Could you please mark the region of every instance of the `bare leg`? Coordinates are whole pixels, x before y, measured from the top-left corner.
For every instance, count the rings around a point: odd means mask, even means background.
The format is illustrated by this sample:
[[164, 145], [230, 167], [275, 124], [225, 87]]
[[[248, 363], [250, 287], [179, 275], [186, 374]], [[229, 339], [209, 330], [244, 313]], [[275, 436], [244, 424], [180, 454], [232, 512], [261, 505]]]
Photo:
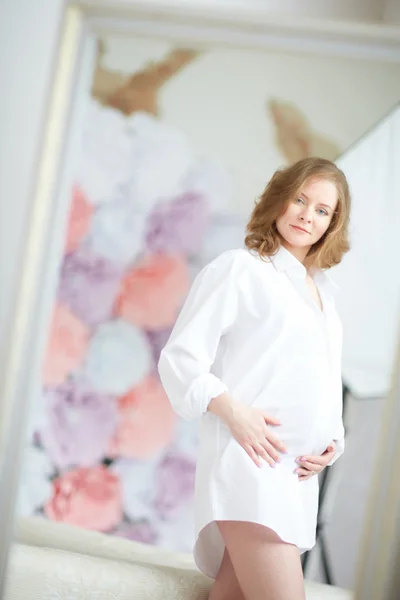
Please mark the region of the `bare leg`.
[[223, 559], [216, 579], [211, 592], [209, 596], [209, 600], [246, 600], [241, 590], [228, 553], [225, 548]]
[[218, 526], [226, 545], [238, 581], [246, 600], [305, 600], [304, 582], [300, 559], [300, 555], [297, 547], [283, 542], [275, 532], [270, 529], [254, 523], [234, 521], [219, 521]]

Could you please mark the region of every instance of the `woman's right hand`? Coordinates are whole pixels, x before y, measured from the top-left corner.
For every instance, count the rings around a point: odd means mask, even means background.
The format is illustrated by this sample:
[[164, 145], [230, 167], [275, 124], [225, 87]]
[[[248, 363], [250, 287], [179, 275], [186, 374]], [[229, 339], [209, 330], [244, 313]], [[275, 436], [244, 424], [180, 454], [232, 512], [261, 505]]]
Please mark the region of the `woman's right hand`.
[[270, 426], [279, 426], [281, 422], [271, 417], [264, 410], [232, 401], [228, 394], [225, 393], [211, 400], [208, 409], [222, 419], [229, 428], [234, 438], [243, 448], [258, 467], [262, 466], [264, 461], [268, 463], [271, 467], [275, 467], [275, 464], [280, 461], [280, 453], [286, 453], [287, 449], [284, 445], [272, 430]]

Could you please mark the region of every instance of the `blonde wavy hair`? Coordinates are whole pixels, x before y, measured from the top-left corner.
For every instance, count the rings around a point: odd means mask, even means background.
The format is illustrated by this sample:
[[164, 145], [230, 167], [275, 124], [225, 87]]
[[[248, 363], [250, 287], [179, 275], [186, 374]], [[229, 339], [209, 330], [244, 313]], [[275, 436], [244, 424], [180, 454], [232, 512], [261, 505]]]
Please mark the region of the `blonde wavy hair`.
[[299, 161], [288, 167], [277, 170], [272, 177], [256, 204], [247, 226], [246, 231], [245, 245], [251, 250], [257, 251], [261, 258], [272, 256], [277, 252], [281, 244], [281, 237], [277, 229], [276, 221], [286, 210], [288, 206], [300, 193], [305, 184], [311, 179], [322, 179], [331, 181], [335, 184], [338, 194], [338, 205], [327, 230], [320, 240], [312, 246], [307, 255], [306, 262], [307, 267], [326, 269], [340, 263], [344, 254], [350, 249], [348, 235], [351, 201], [348, 183], [344, 174], [333, 162], [321, 158], [311, 157]]

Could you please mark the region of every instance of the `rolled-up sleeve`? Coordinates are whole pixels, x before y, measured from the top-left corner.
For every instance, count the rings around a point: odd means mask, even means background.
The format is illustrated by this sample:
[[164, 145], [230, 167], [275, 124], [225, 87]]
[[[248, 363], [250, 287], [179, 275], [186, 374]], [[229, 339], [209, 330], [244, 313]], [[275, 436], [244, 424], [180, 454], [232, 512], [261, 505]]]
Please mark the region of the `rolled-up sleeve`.
[[226, 385], [210, 371], [215, 358], [221, 337], [228, 332], [236, 320], [238, 312], [238, 271], [235, 259], [235, 250], [225, 253], [204, 268], [197, 277], [194, 282], [167, 344], [161, 353], [158, 368], [161, 380], [168, 397], [175, 411], [183, 418], [189, 420], [198, 418], [207, 411], [210, 400], [228, 390]]
[[334, 441], [336, 445], [336, 452], [334, 457], [330, 463], [328, 463], [328, 467], [329, 466], [333, 465], [340, 456], [344, 453], [345, 447], [345, 432], [343, 424], [343, 422], [342, 421], [337, 431], [335, 436]]

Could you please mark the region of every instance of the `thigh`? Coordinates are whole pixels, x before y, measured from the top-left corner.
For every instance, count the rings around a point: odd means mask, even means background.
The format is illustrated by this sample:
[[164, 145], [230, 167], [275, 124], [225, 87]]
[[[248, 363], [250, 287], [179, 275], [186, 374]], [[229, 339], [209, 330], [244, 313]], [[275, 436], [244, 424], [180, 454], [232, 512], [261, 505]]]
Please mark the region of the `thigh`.
[[235, 521], [219, 521], [218, 526], [227, 548], [238, 581], [246, 600], [305, 600], [304, 582], [299, 552], [296, 546], [283, 542], [274, 531], [263, 526], [254, 523]]
[[223, 559], [210, 595], [208, 600], [245, 600], [244, 596], [239, 585], [228, 551], [225, 548]]

